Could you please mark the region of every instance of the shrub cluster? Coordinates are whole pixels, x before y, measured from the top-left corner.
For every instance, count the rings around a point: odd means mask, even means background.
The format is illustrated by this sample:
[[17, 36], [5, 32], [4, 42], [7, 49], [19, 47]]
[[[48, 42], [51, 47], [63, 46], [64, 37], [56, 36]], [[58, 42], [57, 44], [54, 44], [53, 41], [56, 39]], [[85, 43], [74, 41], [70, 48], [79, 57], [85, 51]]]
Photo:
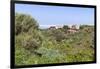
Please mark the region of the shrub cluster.
[[74, 62], [89, 61], [93, 61], [94, 59], [94, 28], [93, 26], [89, 26], [85, 25], [80, 26], [80, 28], [77, 33], [72, 34], [70, 33], [66, 33], [67, 29], [68, 31], [68, 26], [66, 25], [64, 25], [64, 27], [60, 29], [39, 29], [39, 25], [35, 19], [29, 15], [16, 13], [15, 18], [15, 64], [18, 65], [25, 65], [36, 64], [40, 64], [57, 63], [63, 63]]

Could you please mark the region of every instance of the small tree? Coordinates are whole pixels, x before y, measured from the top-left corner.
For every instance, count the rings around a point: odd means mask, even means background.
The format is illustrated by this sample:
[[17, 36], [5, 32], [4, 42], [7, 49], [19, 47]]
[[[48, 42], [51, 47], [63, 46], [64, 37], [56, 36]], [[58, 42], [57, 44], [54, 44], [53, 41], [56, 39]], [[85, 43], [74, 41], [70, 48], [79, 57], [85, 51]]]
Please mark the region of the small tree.
[[64, 25], [63, 28], [64, 29], [68, 30], [67, 29], [69, 28], [68, 25]]
[[66, 32], [67, 32], [68, 28], [69, 29], [68, 25], [64, 25], [63, 27], [63, 31]]

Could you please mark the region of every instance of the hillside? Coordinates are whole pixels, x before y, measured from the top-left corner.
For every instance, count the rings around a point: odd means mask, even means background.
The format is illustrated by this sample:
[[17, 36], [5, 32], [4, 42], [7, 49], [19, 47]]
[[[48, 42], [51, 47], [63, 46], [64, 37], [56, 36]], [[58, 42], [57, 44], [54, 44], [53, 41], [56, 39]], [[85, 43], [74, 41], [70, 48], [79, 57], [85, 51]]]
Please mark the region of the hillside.
[[94, 59], [94, 30], [94, 26], [86, 25], [81, 25], [77, 32], [72, 33], [68, 32], [68, 27], [64, 25], [64, 27], [63, 28], [53, 29], [41, 29], [39, 28], [39, 24], [34, 18], [29, 15], [22, 14], [16, 13], [15, 20], [15, 64], [18, 65], [24, 65], [41, 64], [59, 63], [80, 62], [89, 61], [93, 61]]

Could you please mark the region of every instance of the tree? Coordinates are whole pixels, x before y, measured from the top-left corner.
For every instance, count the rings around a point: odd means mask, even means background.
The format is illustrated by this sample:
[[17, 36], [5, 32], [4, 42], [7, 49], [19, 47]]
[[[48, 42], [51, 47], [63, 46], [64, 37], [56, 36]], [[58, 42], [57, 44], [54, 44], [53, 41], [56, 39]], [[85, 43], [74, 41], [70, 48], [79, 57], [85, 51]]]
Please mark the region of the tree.
[[87, 28], [92, 26], [86, 25], [82, 25], [81, 24], [80, 29], [82, 29]]
[[63, 27], [63, 31], [66, 32], [67, 32], [68, 28], [69, 29], [68, 25], [64, 25]]
[[66, 30], [69, 28], [66, 24], [65, 26], [64, 24], [63, 29], [67, 29]]
[[[33, 29], [38, 29], [38, 24], [37, 21], [29, 15], [26, 15], [26, 14], [19, 14], [19, 13], [16, 13], [16, 15], [15, 15], [15, 33], [16, 35], [20, 34], [21, 32], [28, 32], [30, 29], [33, 30]], [[31, 29], [32, 28], [32, 29]]]

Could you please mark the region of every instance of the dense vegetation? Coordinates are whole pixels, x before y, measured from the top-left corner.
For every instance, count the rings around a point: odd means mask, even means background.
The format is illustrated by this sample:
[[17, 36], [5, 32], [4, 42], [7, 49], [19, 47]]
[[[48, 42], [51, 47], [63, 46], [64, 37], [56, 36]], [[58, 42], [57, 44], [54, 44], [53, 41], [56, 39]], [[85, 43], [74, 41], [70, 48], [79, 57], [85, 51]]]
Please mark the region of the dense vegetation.
[[63, 26], [63, 28], [55, 29], [39, 29], [39, 25], [36, 20], [29, 15], [16, 13], [15, 18], [15, 64], [18, 65], [23, 65], [38, 64], [42, 64], [57, 63], [61, 63], [76, 62], [93, 61], [94, 59], [94, 28], [93, 26], [85, 25], [81, 25], [80, 28], [77, 33], [69, 33], [67, 32], [68, 28], [68, 26], [66, 25]]

